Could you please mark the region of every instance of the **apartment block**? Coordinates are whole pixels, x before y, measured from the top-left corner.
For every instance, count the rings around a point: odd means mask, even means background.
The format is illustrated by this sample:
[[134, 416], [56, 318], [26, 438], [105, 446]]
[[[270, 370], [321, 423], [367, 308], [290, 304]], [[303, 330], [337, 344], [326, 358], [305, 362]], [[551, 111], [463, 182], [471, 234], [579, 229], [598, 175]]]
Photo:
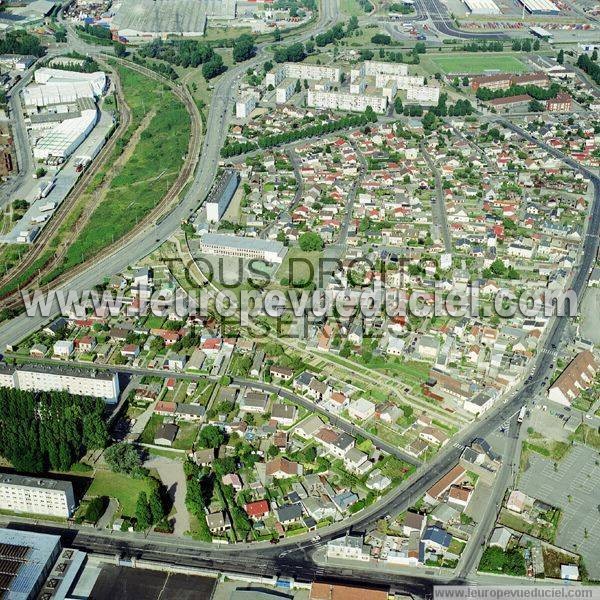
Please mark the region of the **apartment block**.
[[284, 79], [289, 78], [313, 81], [328, 81], [334, 83], [339, 83], [341, 76], [341, 69], [338, 67], [330, 67], [318, 65], [299, 63], [285, 63], [265, 76], [265, 85], [270, 86], [277, 87]]
[[440, 88], [432, 86], [420, 86], [418, 87], [409, 87], [407, 90], [407, 101], [428, 104], [437, 104], [440, 94]]
[[293, 96], [296, 86], [297, 80], [290, 79], [286, 79], [280, 86], [276, 88], [276, 104], [284, 104]]
[[375, 79], [375, 83], [376, 87], [381, 88], [386, 87], [391, 82], [395, 83], [398, 89], [406, 90], [412, 87], [419, 87], [424, 85], [424, 77], [422, 76], [411, 75], [391, 76], [384, 74], [378, 74]]
[[284, 63], [283, 67], [286, 77], [312, 81], [325, 80], [334, 83], [338, 83], [341, 78], [341, 69], [338, 67], [330, 67], [319, 65], [300, 63]]
[[0, 477], [0, 508], [8, 511], [69, 518], [75, 510], [76, 506], [73, 488], [70, 482], [2, 473]]
[[388, 99], [382, 96], [364, 95], [353, 94], [344, 92], [319, 92], [309, 89], [307, 97], [307, 106], [315, 108], [364, 112], [369, 105], [375, 112], [381, 114], [386, 112], [388, 104]]
[[375, 76], [378, 74], [385, 74], [396, 77], [397, 76], [408, 75], [408, 67], [406, 64], [375, 61], [364, 61], [365, 73], [368, 76]]
[[236, 118], [243, 119], [249, 117], [252, 112], [257, 104], [257, 97], [253, 94], [246, 94], [239, 99], [236, 103]]
[[20, 390], [31, 391], [65, 391], [74, 395], [86, 396], [102, 398], [109, 403], [116, 403], [119, 395], [119, 383], [117, 373], [91, 371], [67, 367], [55, 367], [47, 365], [29, 365], [20, 366], [16, 372], [17, 386]]

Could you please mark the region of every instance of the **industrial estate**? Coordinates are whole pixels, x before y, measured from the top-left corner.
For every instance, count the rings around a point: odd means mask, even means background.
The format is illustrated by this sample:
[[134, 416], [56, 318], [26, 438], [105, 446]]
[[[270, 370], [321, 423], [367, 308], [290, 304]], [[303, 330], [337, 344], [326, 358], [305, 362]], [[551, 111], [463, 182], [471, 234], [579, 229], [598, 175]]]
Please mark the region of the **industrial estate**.
[[0, 597], [18, 600], [191, 598], [233, 600], [430, 599], [446, 586], [522, 588], [576, 596], [600, 581], [600, 263], [600, 4], [588, 0], [231, 0], [4, 0], [0, 15]]

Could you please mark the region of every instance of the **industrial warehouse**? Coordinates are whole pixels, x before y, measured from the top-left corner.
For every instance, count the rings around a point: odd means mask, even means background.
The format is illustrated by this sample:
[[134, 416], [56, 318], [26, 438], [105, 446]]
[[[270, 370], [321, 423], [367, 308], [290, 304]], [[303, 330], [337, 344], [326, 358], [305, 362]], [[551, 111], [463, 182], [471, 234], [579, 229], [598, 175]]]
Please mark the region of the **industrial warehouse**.
[[207, 20], [233, 20], [236, 16], [236, 0], [125, 0], [114, 5], [115, 13], [112, 23], [113, 28], [117, 30], [120, 37], [132, 41], [160, 37], [165, 38], [171, 35], [190, 37], [202, 36], [205, 32]]
[[502, 13], [496, 3], [492, 0], [464, 0], [465, 4], [472, 15], [498, 15]]

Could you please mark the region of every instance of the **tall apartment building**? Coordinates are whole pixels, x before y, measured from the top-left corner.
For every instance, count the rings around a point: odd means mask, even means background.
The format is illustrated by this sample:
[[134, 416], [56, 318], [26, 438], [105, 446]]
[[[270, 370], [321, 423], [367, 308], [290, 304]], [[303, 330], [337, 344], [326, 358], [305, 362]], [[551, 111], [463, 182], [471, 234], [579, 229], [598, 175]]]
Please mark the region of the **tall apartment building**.
[[299, 63], [285, 63], [266, 75], [265, 82], [267, 86], [271, 85], [274, 87], [278, 86], [285, 78], [289, 78], [313, 81], [325, 80], [334, 83], [338, 83], [341, 78], [341, 69], [338, 67], [330, 67], [319, 65]]
[[236, 118], [240, 119], [247, 118], [255, 108], [257, 104], [257, 97], [253, 94], [244, 94], [236, 103]]
[[48, 365], [24, 365], [17, 367], [1, 364], [0, 369], [0, 387], [20, 389], [27, 391], [65, 391], [71, 394], [102, 398], [109, 403], [117, 402], [119, 394], [118, 373], [91, 371], [64, 366], [56, 367]]
[[2, 473], [0, 477], [0, 508], [8, 511], [69, 518], [75, 510], [76, 504], [71, 482]]
[[309, 90], [307, 96], [307, 106], [315, 108], [364, 112], [369, 105], [375, 113], [385, 114], [388, 105], [388, 101], [387, 97], [362, 94], [362, 95], [343, 92], [321, 92]]
[[432, 86], [420, 86], [418, 87], [410, 87], [407, 91], [407, 101], [428, 104], [438, 104], [440, 93], [440, 88]]
[[364, 79], [360, 79], [350, 84], [350, 93], [353, 94], [361, 94], [365, 93], [367, 85], [366, 81]]
[[240, 179], [239, 173], [232, 169], [227, 169], [213, 187], [206, 201], [206, 215], [208, 223], [215, 223], [219, 222], [226, 211], [238, 187]]
[[297, 80], [289, 79], [285, 79], [283, 83], [276, 88], [276, 104], [284, 104], [293, 96], [296, 86]]

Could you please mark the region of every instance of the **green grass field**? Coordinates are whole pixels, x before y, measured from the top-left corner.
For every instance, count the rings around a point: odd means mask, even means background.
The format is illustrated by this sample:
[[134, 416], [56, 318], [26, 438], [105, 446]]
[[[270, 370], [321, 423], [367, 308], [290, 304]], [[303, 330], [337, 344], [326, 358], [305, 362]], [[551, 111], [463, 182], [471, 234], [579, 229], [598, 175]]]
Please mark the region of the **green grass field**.
[[357, 1], [358, 0], [340, 0], [340, 9], [342, 13], [348, 16], [357, 16], [357, 17], [365, 15], [366, 13]]
[[135, 479], [123, 474], [115, 473], [108, 471], [100, 470], [94, 475], [94, 480], [89, 489], [87, 495], [91, 497], [96, 496], [105, 496], [117, 499], [120, 505], [122, 514], [129, 516], [134, 516], [138, 496], [141, 491], [149, 492], [151, 489], [151, 480], [145, 479]]
[[524, 63], [514, 56], [489, 52], [491, 53], [476, 53], [430, 56], [430, 60], [440, 69], [445, 73], [456, 73], [479, 74], [483, 73], [487, 70], [499, 70], [500, 72], [519, 73], [525, 72], [527, 69]]

